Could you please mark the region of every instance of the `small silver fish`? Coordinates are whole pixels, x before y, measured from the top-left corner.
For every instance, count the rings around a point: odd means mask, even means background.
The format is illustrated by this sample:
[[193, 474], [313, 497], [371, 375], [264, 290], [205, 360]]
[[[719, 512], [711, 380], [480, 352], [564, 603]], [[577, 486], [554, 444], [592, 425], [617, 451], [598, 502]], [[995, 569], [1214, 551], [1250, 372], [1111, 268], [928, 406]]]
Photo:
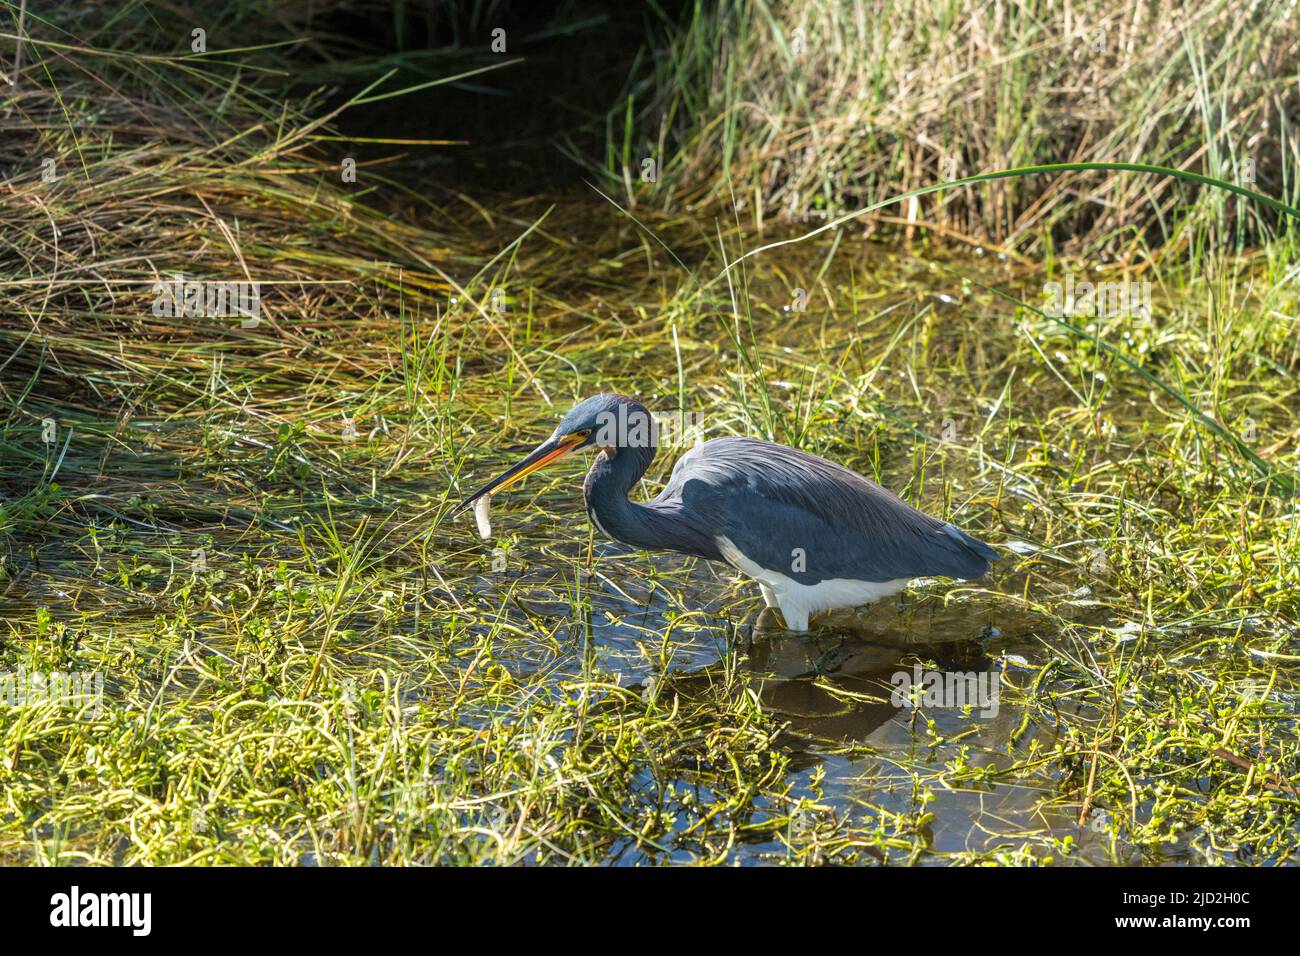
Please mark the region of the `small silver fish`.
[[474, 501], [473, 508], [479, 534], [482, 539], [486, 540], [491, 537], [491, 526], [489, 516], [491, 495], [485, 494]]

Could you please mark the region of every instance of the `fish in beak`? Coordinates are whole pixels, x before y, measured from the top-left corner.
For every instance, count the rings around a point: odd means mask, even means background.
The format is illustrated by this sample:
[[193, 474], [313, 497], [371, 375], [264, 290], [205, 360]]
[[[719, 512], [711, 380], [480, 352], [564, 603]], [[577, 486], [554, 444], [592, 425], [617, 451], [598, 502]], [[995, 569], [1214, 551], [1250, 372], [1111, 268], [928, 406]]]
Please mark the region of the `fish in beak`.
[[[485, 497], [504, 490], [534, 472], [568, 455], [584, 442], [586, 435], [579, 433], [557, 437], [553, 436], [543, 443], [517, 464], [479, 488], [452, 509], [449, 516], [455, 517]], [[480, 512], [476, 509], [480, 517], [480, 532], [486, 524], [486, 508]]]

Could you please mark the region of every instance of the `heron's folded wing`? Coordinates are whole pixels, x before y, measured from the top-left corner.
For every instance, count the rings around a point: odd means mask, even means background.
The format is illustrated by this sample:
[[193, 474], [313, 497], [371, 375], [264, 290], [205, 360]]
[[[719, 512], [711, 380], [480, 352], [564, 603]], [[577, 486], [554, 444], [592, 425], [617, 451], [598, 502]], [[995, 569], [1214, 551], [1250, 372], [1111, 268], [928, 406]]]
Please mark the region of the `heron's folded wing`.
[[729, 538], [752, 561], [805, 582], [841, 577], [867, 581], [887, 581], [930, 574], [966, 578], [982, 576], [995, 552], [958, 529], [921, 512], [878, 485], [834, 463], [788, 447], [746, 438], [721, 438], [697, 447], [679, 462], [664, 493], [680, 495], [689, 508], [724, 528]]

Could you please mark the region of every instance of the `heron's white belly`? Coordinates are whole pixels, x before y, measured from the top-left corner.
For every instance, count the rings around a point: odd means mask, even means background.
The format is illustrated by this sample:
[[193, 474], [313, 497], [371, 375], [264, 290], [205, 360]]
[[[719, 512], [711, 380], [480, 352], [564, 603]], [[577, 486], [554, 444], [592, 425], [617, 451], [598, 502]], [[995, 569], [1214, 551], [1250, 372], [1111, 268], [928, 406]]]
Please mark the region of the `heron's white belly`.
[[905, 578], [882, 582], [873, 582], [843, 578], [825, 579], [813, 585], [802, 584], [782, 572], [763, 568], [748, 558], [724, 535], [714, 540], [725, 560], [772, 592], [789, 628], [796, 631], [807, 631], [809, 615], [821, 611], [859, 606], [873, 602], [902, 590], [910, 579]]

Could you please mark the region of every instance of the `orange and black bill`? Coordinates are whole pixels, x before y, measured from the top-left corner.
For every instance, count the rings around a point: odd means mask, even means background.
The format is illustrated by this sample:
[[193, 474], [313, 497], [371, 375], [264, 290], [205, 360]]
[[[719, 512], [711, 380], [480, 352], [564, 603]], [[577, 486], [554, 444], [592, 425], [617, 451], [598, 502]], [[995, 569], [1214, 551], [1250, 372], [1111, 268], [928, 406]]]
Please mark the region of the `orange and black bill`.
[[583, 441], [583, 435], [566, 435], [559, 438], [552, 438], [543, 443], [525, 458], [505, 472], [479, 488], [463, 501], [452, 509], [449, 516], [454, 517], [469, 508], [478, 499], [484, 495], [503, 490], [521, 480], [528, 475], [564, 457]]

